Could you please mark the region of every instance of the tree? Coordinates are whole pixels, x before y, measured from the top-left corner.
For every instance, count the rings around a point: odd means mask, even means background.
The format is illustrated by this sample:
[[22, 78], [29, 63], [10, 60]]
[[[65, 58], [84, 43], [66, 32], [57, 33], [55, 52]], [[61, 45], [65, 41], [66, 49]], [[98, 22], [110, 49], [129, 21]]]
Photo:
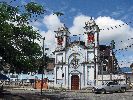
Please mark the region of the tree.
[[0, 56], [3, 58], [4, 62], [9, 64], [12, 66], [11, 69], [12, 71], [15, 70], [19, 73], [23, 70], [33, 70], [38, 69], [38, 67], [37, 60], [41, 58], [42, 52], [41, 48], [38, 43], [35, 42], [35, 40], [41, 41], [40, 40], [41, 36], [38, 31], [34, 30], [33, 31], [33, 27], [30, 25], [30, 21], [34, 19], [33, 18], [38, 16], [39, 15], [43, 14], [45, 10], [44, 10], [43, 6], [36, 4], [38, 3], [31, 2], [24, 6], [25, 9], [23, 13], [19, 7], [15, 7], [10, 4], [5, 3], [7, 2], [0, 2]]

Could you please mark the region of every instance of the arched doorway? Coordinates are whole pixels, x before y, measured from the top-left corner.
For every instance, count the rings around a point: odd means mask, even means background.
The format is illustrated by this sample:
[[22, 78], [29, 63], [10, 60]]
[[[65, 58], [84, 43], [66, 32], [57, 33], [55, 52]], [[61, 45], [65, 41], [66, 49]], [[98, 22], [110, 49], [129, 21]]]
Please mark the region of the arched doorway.
[[71, 90], [79, 90], [79, 76], [77, 75], [72, 75], [71, 78]]

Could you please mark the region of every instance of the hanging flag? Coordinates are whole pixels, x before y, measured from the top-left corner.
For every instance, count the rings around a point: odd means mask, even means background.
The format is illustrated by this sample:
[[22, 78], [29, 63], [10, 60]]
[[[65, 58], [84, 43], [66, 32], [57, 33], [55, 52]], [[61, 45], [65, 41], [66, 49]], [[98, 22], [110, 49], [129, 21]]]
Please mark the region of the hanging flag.
[[53, 15], [61, 16], [64, 15], [63, 13], [59, 12], [54, 12]]
[[116, 28], [118, 27], [116, 26], [115, 26]]

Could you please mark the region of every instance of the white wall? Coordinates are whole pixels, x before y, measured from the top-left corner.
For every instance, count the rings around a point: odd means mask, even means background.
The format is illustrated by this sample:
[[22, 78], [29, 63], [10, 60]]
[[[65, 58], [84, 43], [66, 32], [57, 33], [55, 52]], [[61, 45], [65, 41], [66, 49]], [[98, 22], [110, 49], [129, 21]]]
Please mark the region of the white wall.
[[119, 74], [113, 75], [109, 74], [107, 75], [98, 75], [98, 85], [101, 84], [102, 84], [102, 79], [103, 77], [103, 82], [109, 81], [112, 80], [124, 80], [120, 82], [124, 83], [123, 82], [125, 83], [126, 81], [126, 76], [123, 74]]

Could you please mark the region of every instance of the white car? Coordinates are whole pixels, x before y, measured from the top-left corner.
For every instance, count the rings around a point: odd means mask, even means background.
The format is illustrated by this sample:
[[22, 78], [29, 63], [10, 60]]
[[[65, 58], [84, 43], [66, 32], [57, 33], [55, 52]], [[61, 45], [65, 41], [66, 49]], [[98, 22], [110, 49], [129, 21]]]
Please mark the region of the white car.
[[118, 91], [123, 92], [124, 92], [128, 89], [128, 85], [126, 84], [120, 84], [116, 81], [108, 81], [110, 82], [106, 82], [105, 84], [98, 86], [93, 87], [93, 90], [91, 90], [95, 93], [100, 93], [113, 92], [120, 92]]

